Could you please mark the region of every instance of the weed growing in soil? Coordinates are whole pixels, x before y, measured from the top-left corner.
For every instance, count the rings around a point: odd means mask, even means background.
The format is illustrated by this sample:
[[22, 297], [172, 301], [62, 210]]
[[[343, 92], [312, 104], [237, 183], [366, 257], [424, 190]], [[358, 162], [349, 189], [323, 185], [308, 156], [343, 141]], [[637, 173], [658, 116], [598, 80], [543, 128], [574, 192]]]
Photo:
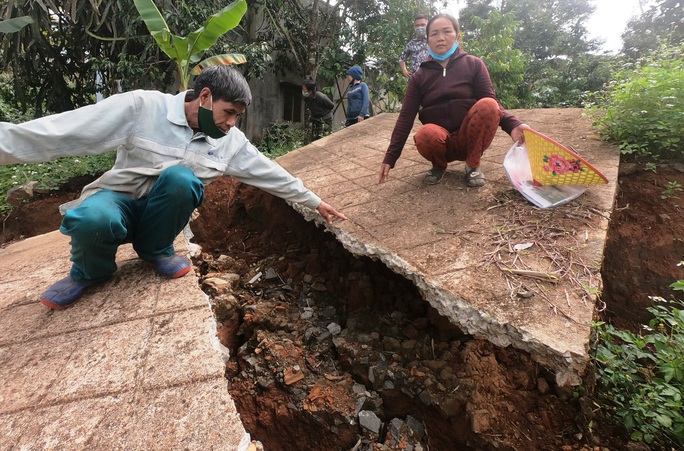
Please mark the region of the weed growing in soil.
[[[596, 363], [598, 395], [610, 413], [620, 419], [631, 434], [631, 439], [668, 448], [673, 446], [680, 447], [684, 445], [684, 346], [684, 302], [680, 300], [667, 301], [661, 297], [651, 297], [657, 304], [647, 309], [654, 317], [644, 329], [645, 334], [637, 334], [630, 331], [617, 330], [611, 324], [599, 323], [595, 326], [594, 357]], [[684, 291], [684, 281], [680, 280], [670, 286], [674, 289]]]
[[668, 181], [666, 186], [661, 196], [662, 199], [678, 198], [677, 193], [683, 191], [682, 185], [676, 181]]
[[108, 170], [113, 166], [116, 156], [115, 152], [111, 151], [104, 154], [82, 157], [62, 158], [45, 163], [23, 164], [0, 166], [0, 193], [4, 193], [0, 200], [0, 215], [5, 215], [13, 208], [7, 203], [5, 194], [13, 188], [32, 181], [39, 181], [39, 188], [46, 189], [58, 189], [68, 181], [79, 176], [100, 174]]

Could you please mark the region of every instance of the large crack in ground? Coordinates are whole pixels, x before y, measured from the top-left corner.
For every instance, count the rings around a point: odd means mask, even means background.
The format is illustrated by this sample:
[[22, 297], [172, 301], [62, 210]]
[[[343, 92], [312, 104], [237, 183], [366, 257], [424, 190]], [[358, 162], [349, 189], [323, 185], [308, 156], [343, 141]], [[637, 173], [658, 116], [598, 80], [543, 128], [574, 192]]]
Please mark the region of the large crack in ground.
[[223, 180], [206, 197], [211, 216], [202, 215], [193, 225], [197, 241], [205, 249], [199, 262], [202, 288], [210, 295], [218, 323], [218, 336], [232, 355], [225, 368], [229, 389], [247, 431], [264, 444], [266, 450], [380, 450], [581, 449], [585, 433], [578, 425], [587, 423], [580, 396], [554, 384], [554, 375], [520, 350], [498, 347], [485, 340], [465, 334], [442, 317], [422, 299], [416, 287], [378, 261], [351, 255], [332, 235], [306, 221], [282, 201], [254, 189]]

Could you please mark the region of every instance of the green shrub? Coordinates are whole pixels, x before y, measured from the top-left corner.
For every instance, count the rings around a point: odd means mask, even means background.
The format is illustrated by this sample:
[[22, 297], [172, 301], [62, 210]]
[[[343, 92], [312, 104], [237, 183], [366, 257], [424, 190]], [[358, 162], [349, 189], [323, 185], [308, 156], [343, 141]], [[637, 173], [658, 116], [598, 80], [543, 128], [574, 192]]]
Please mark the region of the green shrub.
[[284, 155], [291, 151], [304, 146], [307, 136], [307, 131], [301, 126], [288, 123], [271, 123], [269, 127], [265, 129], [261, 140], [255, 144], [260, 151], [271, 159]]
[[[673, 447], [679, 449], [684, 445], [684, 405], [682, 399], [684, 392], [684, 308], [684, 302], [678, 300], [669, 302], [660, 297], [652, 297], [658, 304], [647, 309], [654, 315], [648, 326], [643, 326], [645, 334], [638, 334], [628, 331], [617, 330], [612, 326], [599, 322], [594, 329], [595, 337], [593, 351], [597, 376], [597, 393], [600, 399], [607, 407], [609, 412], [618, 418], [630, 432], [632, 439], [668, 448]], [[670, 285], [674, 290], [684, 290], [684, 280]]]
[[11, 207], [6, 201], [6, 193], [13, 188], [34, 181], [39, 182], [38, 188], [57, 190], [68, 181], [76, 177], [87, 175], [95, 176], [107, 171], [113, 166], [116, 155], [115, 150], [104, 154], [91, 156], [63, 158], [44, 163], [24, 164], [19, 164], [4, 166], [0, 166], [0, 192], [2, 196], [0, 200], [0, 215], [4, 216], [11, 211]]
[[606, 115], [594, 120], [600, 134], [607, 139], [619, 143], [622, 153], [645, 157], [652, 161], [664, 158], [684, 159], [684, 97], [681, 90], [684, 85], [684, 46], [677, 48], [663, 49], [655, 56], [637, 67], [628, 67], [617, 73], [617, 79], [607, 92], [604, 106]]

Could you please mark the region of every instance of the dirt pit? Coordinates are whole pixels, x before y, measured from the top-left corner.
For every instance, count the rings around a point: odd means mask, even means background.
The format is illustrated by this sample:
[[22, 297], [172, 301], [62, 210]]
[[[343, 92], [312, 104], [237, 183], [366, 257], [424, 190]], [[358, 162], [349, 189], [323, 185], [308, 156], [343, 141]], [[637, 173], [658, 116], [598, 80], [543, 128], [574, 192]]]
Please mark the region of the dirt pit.
[[[411, 282], [391, 272], [382, 263], [352, 256], [332, 236], [308, 223], [282, 201], [251, 189], [224, 181], [210, 186], [200, 217], [191, 227], [206, 253], [200, 266], [202, 286], [212, 297], [219, 322], [219, 335], [233, 357], [226, 367], [231, 392], [246, 429], [269, 450], [329, 450], [370, 449], [407, 449], [508, 449], [530, 449], [547, 442], [555, 449], [575, 443], [581, 431], [570, 421], [577, 413], [569, 400], [571, 393], [554, 393], [553, 377], [524, 355], [463, 334], [429, 308]], [[223, 211], [226, 199], [233, 199], [228, 211]], [[549, 431], [555, 431], [549, 443]]]
[[[247, 430], [269, 450], [420, 450], [505, 450], [640, 449], [626, 442], [627, 433], [604, 419], [583, 391], [570, 392], [556, 387], [552, 375], [522, 352], [501, 348], [463, 333], [431, 310], [411, 283], [387, 269], [382, 263], [352, 256], [329, 234], [304, 220], [282, 201], [224, 178], [209, 186], [200, 217], [191, 225], [204, 254], [197, 261], [201, 286], [212, 297], [219, 323], [219, 336], [232, 355], [225, 369], [232, 395]], [[663, 194], [671, 181], [684, 185], [684, 172], [679, 165], [661, 165], [653, 172], [634, 165], [622, 164], [615, 209], [611, 221], [603, 268], [605, 310], [600, 317], [625, 328], [636, 328], [648, 319], [649, 295], [670, 296], [669, 284], [684, 277], [677, 263], [684, 254], [684, 225], [680, 192], [664, 199]], [[4, 220], [0, 242], [5, 243], [58, 229], [60, 218], [56, 206], [77, 196], [78, 188], [41, 195], [19, 206]], [[585, 386], [590, 391], [594, 383], [588, 375]]]
[[279, 199], [224, 179], [209, 186], [199, 219], [191, 226], [204, 251], [200, 264], [201, 286], [212, 297], [219, 324], [219, 336], [232, 355], [226, 373], [231, 393], [246, 429], [269, 450], [382, 450], [589, 449], [590, 445], [622, 450], [626, 435], [605, 426], [602, 435], [586, 429], [593, 414], [590, 402], [581, 392], [556, 387], [553, 375], [517, 349], [501, 348], [463, 333], [431, 309], [411, 283], [370, 258], [354, 258], [334, 237], [305, 220]]

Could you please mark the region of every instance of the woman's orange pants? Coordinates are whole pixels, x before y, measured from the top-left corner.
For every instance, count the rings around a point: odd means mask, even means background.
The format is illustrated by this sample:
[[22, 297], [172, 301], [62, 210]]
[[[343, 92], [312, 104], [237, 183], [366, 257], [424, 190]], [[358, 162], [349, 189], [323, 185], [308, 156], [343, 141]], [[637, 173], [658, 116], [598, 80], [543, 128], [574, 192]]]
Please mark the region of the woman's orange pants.
[[484, 152], [491, 144], [499, 126], [500, 121], [503, 115], [496, 100], [492, 98], [482, 98], [469, 111], [458, 131], [450, 133], [442, 127], [434, 124], [424, 124], [413, 137], [418, 151], [423, 157], [432, 162], [433, 168], [445, 169], [448, 162], [457, 161], [465, 161], [467, 166], [471, 168], [479, 168], [481, 158]]

